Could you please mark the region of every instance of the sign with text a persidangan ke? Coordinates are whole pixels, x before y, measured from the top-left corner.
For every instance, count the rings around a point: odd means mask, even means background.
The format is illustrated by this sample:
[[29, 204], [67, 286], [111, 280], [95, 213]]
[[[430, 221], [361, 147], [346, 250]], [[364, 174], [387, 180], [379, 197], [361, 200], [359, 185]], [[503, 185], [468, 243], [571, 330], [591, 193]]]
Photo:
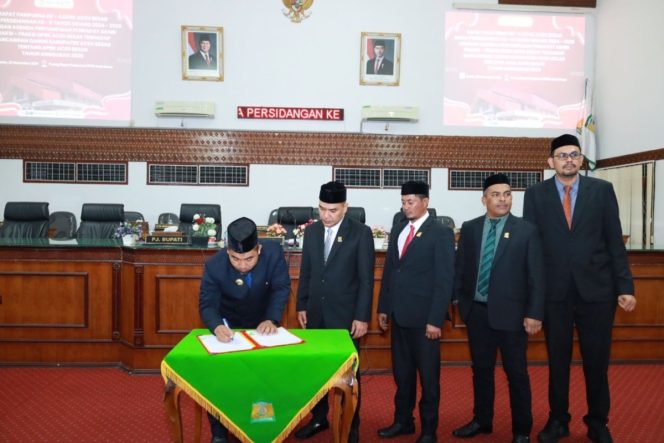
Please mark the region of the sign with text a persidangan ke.
[[294, 120], [319, 120], [344, 121], [344, 108], [311, 108], [277, 107], [247, 106], [237, 106], [237, 118], [242, 119], [271, 119]]

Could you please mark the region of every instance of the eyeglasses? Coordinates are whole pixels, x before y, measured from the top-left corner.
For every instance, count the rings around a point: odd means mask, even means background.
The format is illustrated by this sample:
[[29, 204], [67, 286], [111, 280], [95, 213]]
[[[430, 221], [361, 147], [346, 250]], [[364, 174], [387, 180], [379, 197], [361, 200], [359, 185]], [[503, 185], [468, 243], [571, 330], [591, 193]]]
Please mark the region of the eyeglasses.
[[555, 158], [561, 161], [567, 161], [568, 159], [575, 160], [580, 159], [578, 158], [583, 158], [583, 155], [579, 152], [575, 152], [567, 153], [563, 152], [552, 156]]

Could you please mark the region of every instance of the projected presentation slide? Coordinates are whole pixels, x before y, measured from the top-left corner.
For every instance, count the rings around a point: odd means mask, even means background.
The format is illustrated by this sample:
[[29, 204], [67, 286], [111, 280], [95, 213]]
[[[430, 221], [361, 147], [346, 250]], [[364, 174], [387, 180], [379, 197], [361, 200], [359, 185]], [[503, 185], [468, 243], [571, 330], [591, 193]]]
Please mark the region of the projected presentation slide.
[[131, 99], [131, 64], [132, 0], [0, 0], [0, 121], [5, 118], [50, 118], [126, 122], [130, 121]]
[[477, 12], [454, 12], [445, 14], [444, 124], [452, 126], [508, 127], [527, 128], [574, 128], [581, 114], [586, 74], [584, 70], [585, 49], [585, 17], [578, 15], [542, 15], [515, 13]]

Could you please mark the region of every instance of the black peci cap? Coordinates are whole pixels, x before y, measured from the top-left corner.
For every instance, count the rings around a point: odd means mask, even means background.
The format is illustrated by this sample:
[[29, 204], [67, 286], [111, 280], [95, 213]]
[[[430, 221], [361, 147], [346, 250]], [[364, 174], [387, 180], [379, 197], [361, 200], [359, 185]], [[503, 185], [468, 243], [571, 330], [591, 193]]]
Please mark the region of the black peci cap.
[[569, 134], [564, 134], [552, 140], [550, 153], [553, 153], [556, 149], [560, 147], [569, 145], [574, 146], [581, 148], [578, 138], [576, 136]]
[[501, 173], [497, 173], [489, 176], [485, 178], [483, 185], [483, 191], [484, 191], [491, 186], [498, 184], [505, 184], [510, 185], [509, 177], [505, 174]]
[[427, 183], [419, 181], [408, 181], [403, 183], [401, 187], [401, 195], [409, 195], [413, 194], [420, 195], [424, 195], [425, 197], [429, 197], [429, 187]]
[[347, 193], [346, 188], [344, 184], [338, 181], [331, 181], [321, 186], [319, 196], [319, 200], [326, 203], [342, 203], [346, 202]]
[[245, 253], [250, 251], [255, 248], [258, 243], [257, 234], [257, 229], [255, 224], [250, 218], [242, 217], [230, 223], [227, 230], [228, 236], [228, 247], [232, 250], [239, 253]]

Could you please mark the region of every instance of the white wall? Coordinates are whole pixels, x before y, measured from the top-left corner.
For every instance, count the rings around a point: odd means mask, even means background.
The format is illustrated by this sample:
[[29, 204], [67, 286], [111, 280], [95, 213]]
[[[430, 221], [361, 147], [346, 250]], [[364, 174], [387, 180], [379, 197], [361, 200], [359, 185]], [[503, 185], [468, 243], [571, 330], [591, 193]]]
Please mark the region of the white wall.
[[[452, 1], [420, 0], [409, 4], [395, 0], [334, 0], [314, 2], [310, 18], [296, 25], [282, 15], [283, 4], [276, 0], [254, 0], [250, 2], [226, 2], [210, 0], [135, 0], [133, 59], [133, 125], [141, 127], [175, 127], [225, 129], [359, 132], [362, 105], [415, 105], [421, 108], [420, 122], [390, 124], [387, 133], [453, 135], [555, 136], [557, 131], [443, 128], [442, 121], [444, 12], [451, 9]], [[589, 40], [593, 39], [595, 15], [600, 27], [597, 43], [596, 90], [599, 149], [599, 159], [662, 146], [661, 118], [654, 106], [663, 100], [646, 100], [661, 95], [663, 29], [656, 21], [664, 15], [660, 1], [623, 2], [599, 0], [596, 14], [589, 15]], [[281, 205], [316, 205], [318, 186], [332, 178], [331, 166], [297, 166], [251, 165], [249, 188], [146, 186], [146, 164], [130, 162], [128, 186], [22, 184], [20, 160], [0, 160], [1, 181], [0, 207], [10, 200], [51, 201], [50, 210], [67, 210], [79, 215], [82, 202], [123, 202], [127, 210], [141, 211], [152, 224], [161, 212], [178, 212], [180, 202], [219, 202], [222, 206], [224, 224], [244, 214], [263, 224], [270, 210]], [[181, 80], [181, 25], [224, 27], [225, 71], [224, 82]], [[360, 36], [362, 32], [402, 33], [401, 81], [398, 87], [361, 86], [359, 82]], [[234, 118], [237, 105], [336, 107], [345, 108], [344, 122], [241, 120]], [[431, 205], [441, 214], [452, 216], [458, 224], [483, 212], [479, 192], [447, 191], [447, 169], [433, 169], [432, 176]], [[389, 224], [399, 205], [399, 190], [349, 190], [349, 204], [366, 207], [368, 224]], [[215, 102], [218, 112], [214, 119], [167, 119], [154, 117], [154, 102], [160, 100], [203, 100]], [[365, 132], [385, 132], [385, 124], [365, 124]], [[523, 193], [516, 192], [513, 212], [520, 216]], [[659, 179], [658, 195], [664, 195], [664, 179]], [[496, 0], [476, 0], [480, 3], [496, 3]]]
[[[664, 131], [662, 127], [661, 105], [664, 100], [664, 28], [661, 23], [664, 16], [664, 3], [660, 0], [640, 0], [632, 1], [598, 0], [596, 25], [597, 39], [596, 49], [595, 92], [598, 158], [608, 158], [635, 152], [664, 148]], [[660, 190], [659, 195], [664, 195], [664, 182]]]

